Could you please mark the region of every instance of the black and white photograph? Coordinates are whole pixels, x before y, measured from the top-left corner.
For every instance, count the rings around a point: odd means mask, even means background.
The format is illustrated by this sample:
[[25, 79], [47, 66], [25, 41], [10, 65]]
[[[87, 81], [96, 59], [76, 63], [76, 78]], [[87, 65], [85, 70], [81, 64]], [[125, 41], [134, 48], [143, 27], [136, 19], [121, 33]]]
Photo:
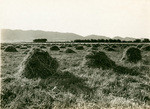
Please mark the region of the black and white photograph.
[[150, 109], [150, 0], [0, 0], [0, 109]]

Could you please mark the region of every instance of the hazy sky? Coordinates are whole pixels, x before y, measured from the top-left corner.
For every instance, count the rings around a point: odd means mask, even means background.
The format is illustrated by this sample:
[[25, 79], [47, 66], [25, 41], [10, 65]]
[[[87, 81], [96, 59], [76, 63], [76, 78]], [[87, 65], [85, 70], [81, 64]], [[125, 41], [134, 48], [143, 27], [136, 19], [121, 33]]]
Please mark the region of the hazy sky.
[[72, 32], [81, 35], [88, 35], [93, 34], [102, 35], [110, 37], [118, 36], [127, 37], [134, 37], [138, 38], [145, 37], [150, 38], [150, 0], [0, 0], [0, 28], [17, 29], [31, 30], [29, 29], [38, 30], [54, 31], [63, 32]]

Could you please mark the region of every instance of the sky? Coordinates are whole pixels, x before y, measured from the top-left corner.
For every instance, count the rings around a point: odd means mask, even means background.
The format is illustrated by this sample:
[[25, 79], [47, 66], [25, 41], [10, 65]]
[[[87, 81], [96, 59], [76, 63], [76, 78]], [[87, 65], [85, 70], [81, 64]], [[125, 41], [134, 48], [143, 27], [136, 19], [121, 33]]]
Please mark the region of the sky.
[[11, 29], [34, 30], [54, 31], [61, 32], [69, 32], [74, 33], [85, 36], [93, 34], [106, 36], [109, 37], [120, 36], [124, 37], [145, 38], [150, 38], [150, 0], [0, 0], [0, 29]]

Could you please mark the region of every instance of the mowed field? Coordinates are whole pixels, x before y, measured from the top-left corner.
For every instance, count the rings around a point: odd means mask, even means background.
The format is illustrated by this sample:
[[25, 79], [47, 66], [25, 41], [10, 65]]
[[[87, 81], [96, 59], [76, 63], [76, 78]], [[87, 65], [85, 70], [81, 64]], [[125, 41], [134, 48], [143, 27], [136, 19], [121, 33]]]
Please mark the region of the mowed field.
[[[78, 50], [74, 47], [78, 46], [73, 44], [72, 45], [68, 44], [63, 48], [61, 44], [55, 44], [61, 49], [57, 51], [50, 50], [50, 47], [54, 45], [50, 44], [40, 45], [25, 44], [27, 45], [20, 44], [20, 46], [24, 46], [25, 48], [18, 47], [17, 50], [19, 52], [5, 52], [3, 48], [1, 51], [1, 63], [2, 61], [1, 70], [1, 108], [4, 109], [60, 109], [65, 109], [63, 108], [72, 109], [101, 109], [110, 108], [123, 109], [127, 108], [142, 109], [150, 108], [150, 51], [142, 50], [142, 46], [146, 46], [149, 44], [145, 44], [140, 45], [136, 44], [98, 44], [93, 50], [97, 51], [101, 51], [105, 52], [108, 57], [116, 63], [117, 65], [122, 67], [118, 70], [96, 68], [92, 68], [86, 65], [86, 60], [85, 56], [92, 51], [92, 46], [96, 46], [94, 44], [90, 46], [87, 44], [81, 44], [85, 48], [82, 50]], [[39, 78], [28, 79], [28, 78], [22, 76], [17, 72], [22, 68], [21, 64], [24, 59], [28, 54], [29, 50], [35, 47], [40, 47], [45, 46], [46, 48], [42, 47], [43, 50], [48, 51], [49, 54], [58, 61], [59, 65], [57, 72], [64, 74], [65, 73], [67, 75], [57, 76], [51, 76], [45, 79]], [[131, 46], [138, 47], [141, 51], [142, 55], [142, 60], [137, 63], [131, 63], [122, 61], [121, 59], [126, 48], [131, 47]], [[68, 53], [64, 52], [69, 48], [77, 53]], [[9, 45], [6, 44], [1, 46], [5, 47]], [[133, 75], [132, 71], [138, 72]], [[109, 47], [114, 50], [108, 50]]]

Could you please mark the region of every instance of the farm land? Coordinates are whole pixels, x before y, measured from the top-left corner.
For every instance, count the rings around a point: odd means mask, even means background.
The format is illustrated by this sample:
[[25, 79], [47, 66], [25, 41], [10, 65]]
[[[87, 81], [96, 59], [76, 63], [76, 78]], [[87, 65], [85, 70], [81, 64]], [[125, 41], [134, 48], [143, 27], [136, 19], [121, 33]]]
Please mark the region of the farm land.
[[[146, 109], [150, 108], [150, 51], [143, 49], [145, 47], [150, 45], [148, 44], [72, 44], [57, 44], [1, 44], [1, 105], [2, 109], [66, 109], [104, 109], [108, 108], [125, 109], [139, 109], [143, 108]], [[57, 71], [59, 76], [53, 75], [46, 78], [34, 78], [30, 79], [20, 75], [19, 70], [22, 68], [21, 64], [30, 51], [33, 47], [37, 47], [43, 50], [48, 52], [49, 55], [57, 60], [59, 65]], [[111, 69], [96, 68], [90, 67], [86, 64], [87, 60], [86, 56], [93, 51], [101, 51], [105, 53], [109, 59], [110, 59], [118, 66], [116, 70], [109, 68]], [[141, 52], [142, 59], [136, 63], [125, 62], [121, 60], [124, 54], [124, 52], [128, 47], [133, 47], [138, 48]], [[4, 52], [5, 48], [9, 45], [12, 45], [16, 48], [17, 52]], [[54, 50], [49, 49], [53, 46], [56, 46], [60, 49]], [[74, 51], [70, 53], [65, 50], [70, 49]], [[79, 49], [76, 48], [80, 45]]]

